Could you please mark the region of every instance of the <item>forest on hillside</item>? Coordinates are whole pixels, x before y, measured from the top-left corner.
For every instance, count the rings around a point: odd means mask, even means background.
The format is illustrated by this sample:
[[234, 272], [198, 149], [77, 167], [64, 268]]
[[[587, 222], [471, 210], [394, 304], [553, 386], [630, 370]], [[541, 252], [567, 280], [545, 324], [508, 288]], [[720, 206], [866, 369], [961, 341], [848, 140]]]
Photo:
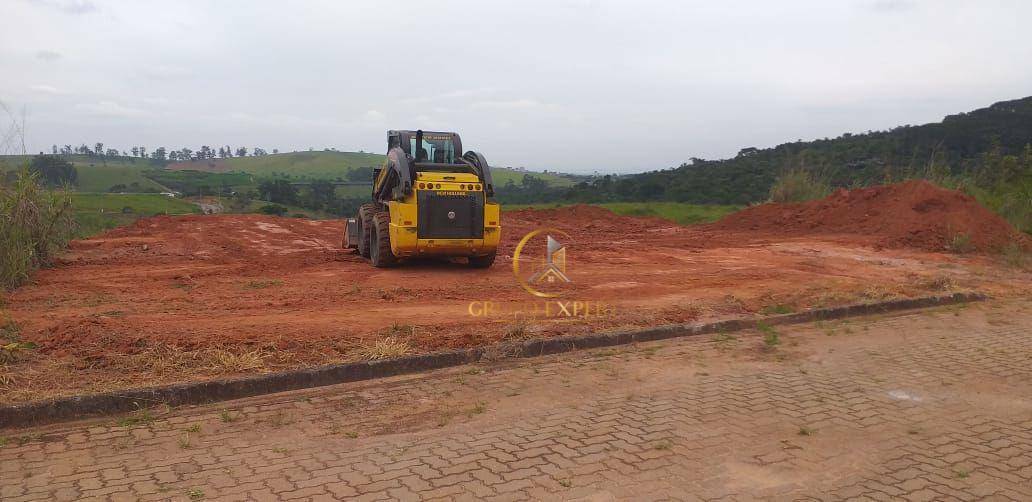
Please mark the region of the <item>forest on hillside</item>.
[[810, 171], [828, 180], [833, 187], [861, 186], [916, 177], [974, 176], [983, 184], [1009, 178], [1015, 172], [1032, 170], [1032, 97], [997, 103], [982, 109], [948, 116], [941, 122], [915, 126], [907, 125], [884, 131], [842, 135], [836, 138], [786, 143], [769, 148], [743, 147], [734, 158], [720, 160], [690, 159], [676, 168], [625, 176], [603, 176], [566, 188], [549, 188], [528, 178], [524, 183], [500, 187], [501, 198], [510, 202], [536, 202], [673, 201], [712, 204], [746, 204], [766, 200], [771, 186], [783, 172], [800, 169]]

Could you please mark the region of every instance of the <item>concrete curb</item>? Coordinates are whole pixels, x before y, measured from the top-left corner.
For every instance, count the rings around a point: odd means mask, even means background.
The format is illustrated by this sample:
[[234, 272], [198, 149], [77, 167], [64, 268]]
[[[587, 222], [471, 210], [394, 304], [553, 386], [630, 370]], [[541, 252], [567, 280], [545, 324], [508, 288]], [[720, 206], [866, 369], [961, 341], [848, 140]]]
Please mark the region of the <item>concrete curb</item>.
[[173, 406], [208, 403], [274, 393], [385, 377], [461, 365], [489, 359], [498, 354], [507, 357], [532, 357], [578, 350], [722, 332], [731, 332], [754, 328], [759, 324], [780, 325], [801, 323], [985, 300], [988, 296], [978, 293], [955, 293], [955, 294], [851, 305], [755, 319], [734, 319], [705, 323], [674, 324], [634, 330], [533, 340], [412, 356], [388, 360], [337, 364], [240, 378], [224, 379], [61, 398], [0, 407], [0, 429], [44, 424], [133, 411], [139, 408], [162, 404]]

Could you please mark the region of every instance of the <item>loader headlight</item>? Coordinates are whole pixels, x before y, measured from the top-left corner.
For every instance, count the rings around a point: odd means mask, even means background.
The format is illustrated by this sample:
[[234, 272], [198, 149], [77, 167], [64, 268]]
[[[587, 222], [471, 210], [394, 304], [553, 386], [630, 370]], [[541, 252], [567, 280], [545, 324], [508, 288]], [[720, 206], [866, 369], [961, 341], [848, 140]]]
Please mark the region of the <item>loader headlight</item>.
[[421, 183], [418, 184], [418, 188], [420, 189], [424, 189], [426, 185], [424, 185], [426, 184], [421, 182]]

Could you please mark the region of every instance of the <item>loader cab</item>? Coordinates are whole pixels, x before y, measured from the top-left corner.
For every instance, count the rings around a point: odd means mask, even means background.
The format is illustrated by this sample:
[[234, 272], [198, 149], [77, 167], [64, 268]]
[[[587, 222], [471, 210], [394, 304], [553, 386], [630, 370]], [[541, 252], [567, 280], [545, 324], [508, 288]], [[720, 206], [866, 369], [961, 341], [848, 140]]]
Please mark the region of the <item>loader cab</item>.
[[389, 131], [388, 138], [388, 152], [391, 148], [400, 147], [410, 157], [413, 163], [420, 164], [416, 170], [423, 171], [468, 172], [465, 165], [461, 162], [462, 150], [461, 140], [458, 134], [449, 132], [419, 131]]

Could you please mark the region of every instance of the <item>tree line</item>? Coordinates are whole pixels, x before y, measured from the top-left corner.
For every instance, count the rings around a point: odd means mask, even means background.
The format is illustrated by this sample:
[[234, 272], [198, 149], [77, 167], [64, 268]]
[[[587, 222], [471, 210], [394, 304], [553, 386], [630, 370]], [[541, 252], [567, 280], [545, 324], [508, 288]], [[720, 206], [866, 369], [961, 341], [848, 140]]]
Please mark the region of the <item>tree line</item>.
[[[228, 145], [216, 147], [217, 149], [207, 145], [202, 145], [196, 151], [186, 147], [178, 149], [168, 149], [164, 146], [156, 148], [149, 153], [146, 146], [134, 146], [128, 150], [121, 150], [110, 148], [105, 148], [104, 142], [96, 142], [92, 147], [85, 144], [75, 147], [67, 144], [60, 147], [56, 144], [52, 145], [51, 153], [55, 155], [83, 155], [91, 157], [108, 158], [115, 158], [120, 157], [136, 159], [147, 159], [160, 162], [179, 162], [253, 156], [258, 158], [269, 154], [264, 148], [256, 147], [250, 149], [243, 147], [234, 148]], [[279, 154], [279, 149], [273, 149], [272, 154]]]

